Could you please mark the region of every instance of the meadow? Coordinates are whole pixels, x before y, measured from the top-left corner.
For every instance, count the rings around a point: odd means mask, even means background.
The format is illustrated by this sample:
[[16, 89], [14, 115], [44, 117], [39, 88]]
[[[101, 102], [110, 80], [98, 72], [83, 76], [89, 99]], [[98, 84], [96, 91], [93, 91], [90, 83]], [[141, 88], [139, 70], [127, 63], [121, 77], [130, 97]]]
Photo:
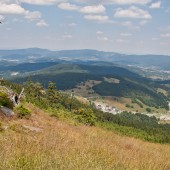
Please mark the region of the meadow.
[[94, 170], [110, 170], [117, 169], [123, 170], [125, 169], [132, 170], [136, 169], [141, 170], [170, 170], [170, 144], [158, 144], [146, 142], [141, 140], [116, 134], [113, 132], [96, 127], [87, 126], [69, 121], [65, 121], [50, 116], [49, 114], [30, 104], [27, 105], [31, 111], [32, 115], [30, 119], [21, 119], [15, 118], [9, 119], [1, 117], [2, 126], [7, 130], [0, 131], [0, 170], [55, 170], [59, 169], [64, 170], [87, 170], [85, 169]]

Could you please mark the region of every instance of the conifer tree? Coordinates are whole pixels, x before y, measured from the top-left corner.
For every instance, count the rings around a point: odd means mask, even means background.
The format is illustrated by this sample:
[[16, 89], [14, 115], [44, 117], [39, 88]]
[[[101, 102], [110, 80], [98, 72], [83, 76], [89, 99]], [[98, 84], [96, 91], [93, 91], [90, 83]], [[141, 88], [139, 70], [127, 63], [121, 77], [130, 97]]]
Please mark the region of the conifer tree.
[[51, 104], [56, 103], [59, 98], [59, 94], [56, 89], [56, 84], [50, 81], [48, 84], [47, 95], [47, 97], [49, 101]]

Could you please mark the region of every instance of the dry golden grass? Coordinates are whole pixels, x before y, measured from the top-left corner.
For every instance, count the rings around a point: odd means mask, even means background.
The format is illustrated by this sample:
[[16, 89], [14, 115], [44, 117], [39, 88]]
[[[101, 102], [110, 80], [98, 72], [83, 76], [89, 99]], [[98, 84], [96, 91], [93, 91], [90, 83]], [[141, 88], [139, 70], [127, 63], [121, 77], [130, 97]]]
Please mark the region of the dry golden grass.
[[[108, 131], [103, 130], [95, 127], [89, 127], [81, 125], [77, 126], [72, 125], [66, 122], [60, 121], [51, 117], [46, 113], [30, 105], [29, 107], [33, 112], [31, 120], [19, 120], [15, 118], [12, 120], [4, 120], [4, 124], [8, 125], [12, 128], [0, 133], [0, 170], [67, 170], [122, 170], [126, 169], [131, 170], [170, 170], [170, 145], [155, 144], [141, 141], [133, 138], [120, 136]], [[21, 126], [26, 125], [36, 127], [43, 129], [43, 132], [35, 132], [27, 130]]]
[[121, 110], [124, 110], [131, 111], [132, 109], [126, 107], [126, 104], [131, 104], [131, 99], [119, 97], [117, 97], [118, 101], [117, 101], [113, 99], [115, 97], [107, 96], [109, 97], [105, 97], [104, 101], [110, 105], [112, 105]]

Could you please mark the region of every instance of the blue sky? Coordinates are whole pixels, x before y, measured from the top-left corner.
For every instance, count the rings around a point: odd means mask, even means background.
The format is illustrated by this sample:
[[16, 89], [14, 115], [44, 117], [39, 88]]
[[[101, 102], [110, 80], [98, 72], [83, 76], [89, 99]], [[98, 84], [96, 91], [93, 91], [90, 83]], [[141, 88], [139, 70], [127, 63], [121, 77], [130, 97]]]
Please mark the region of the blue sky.
[[129, 54], [146, 54], [150, 53], [155, 54], [166, 54], [170, 55], [170, 0], [0, 0], [0, 20], [3, 24], [0, 24], [0, 49], [11, 49], [36, 47], [54, 50], [81, 49], [94, 49], [106, 51], [111, 51]]

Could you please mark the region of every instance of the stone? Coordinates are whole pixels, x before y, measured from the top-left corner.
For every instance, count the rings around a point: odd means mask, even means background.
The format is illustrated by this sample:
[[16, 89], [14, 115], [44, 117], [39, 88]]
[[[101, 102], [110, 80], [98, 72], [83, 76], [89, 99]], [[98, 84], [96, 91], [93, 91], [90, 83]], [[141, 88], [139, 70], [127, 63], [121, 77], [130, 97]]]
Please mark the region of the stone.
[[3, 106], [2, 105], [0, 109], [6, 116], [10, 117], [14, 115], [14, 114], [13, 110]]

